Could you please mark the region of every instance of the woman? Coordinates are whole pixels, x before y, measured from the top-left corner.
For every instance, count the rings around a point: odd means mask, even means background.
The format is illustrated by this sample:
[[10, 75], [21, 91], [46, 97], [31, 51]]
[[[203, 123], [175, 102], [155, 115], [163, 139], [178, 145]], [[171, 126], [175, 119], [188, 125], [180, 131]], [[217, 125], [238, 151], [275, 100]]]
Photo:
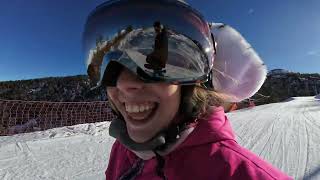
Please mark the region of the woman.
[[[99, 87], [106, 87], [109, 101], [114, 112], [119, 117], [110, 124], [110, 135], [116, 138], [111, 153], [108, 167], [106, 171], [106, 179], [172, 179], [176, 180], [184, 179], [290, 179], [289, 177], [237, 144], [229, 122], [221, 106], [224, 99], [238, 101], [251, 96], [260, 88], [264, 80], [265, 68], [257, 55], [247, 45], [241, 46], [230, 46], [230, 52], [225, 53], [229, 43], [243, 44], [241, 37], [231, 30], [221, 31], [225, 26], [217, 24], [208, 24], [200, 14], [185, 3], [177, 0], [160, 0], [156, 1], [144, 0], [115, 0], [106, 2], [95, 9], [88, 18], [84, 33], [84, 48], [86, 52], [89, 78]], [[161, 58], [151, 56], [147, 56], [156, 50], [155, 42], [159, 41], [159, 37], [155, 31], [154, 22], [165, 28], [166, 44], [161, 45], [168, 48], [165, 55], [157, 53], [161, 57], [168, 58], [161, 61], [166, 63], [161, 70], [151, 70], [144, 65]], [[235, 84], [226, 76], [238, 72], [241, 78], [248, 76], [253, 77], [246, 83]], [[229, 73], [221, 68], [221, 64], [236, 64], [235, 72]], [[240, 50], [237, 58], [245, 59], [243, 68], [232, 58], [227, 58]], [[227, 63], [221, 59], [228, 59]], [[227, 44], [224, 39], [229, 39]]]

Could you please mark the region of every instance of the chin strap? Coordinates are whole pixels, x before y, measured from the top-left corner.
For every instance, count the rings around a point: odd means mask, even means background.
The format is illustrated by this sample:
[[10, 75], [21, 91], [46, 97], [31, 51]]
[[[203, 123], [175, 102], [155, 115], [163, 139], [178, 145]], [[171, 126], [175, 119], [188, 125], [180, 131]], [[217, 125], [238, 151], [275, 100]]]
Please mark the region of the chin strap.
[[127, 130], [126, 125], [123, 119], [116, 119], [111, 122], [109, 130], [110, 137], [111, 136], [117, 139], [120, 143], [124, 145], [129, 149], [135, 151], [158, 151], [165, 150], [168, 146], [168, 145], [173, 143], [177, 141], [180, 137], [180, 133], [186, 128], [186, 123], [184, 123], [180, 125], [173, 125], [171, 126], [167, 129], [159, 133], [154, 137], [148, 141], [143, 143], [138, 143], [132, 140], [129, 136]]
[[[110, 136], [115, 137], [118, 141], [129, 149], [135, 151], [152, 151], [156, 156], [157, 164], [156, 171], [157, 175], [164, 180], [168, 180], [164, 173], [165, 159], [157, 152], [163, 151], [167, 149], [169, 145], [174, 144], [180, 137], [180, 133], [184, 131], [187, 127], [188, 123], [186, 122], [175, 125], [171, 125], [168, 129], [162, 131], [150, 140], [146, 142], [142, 143], [138, 143], [134, 141], [129, 137], [126, 126], [125, 121], [119, 118], [113, 120], [110, 125], [109, 132]], [[122, 176], [121, 180], [130, 180], [134, 178], [141, 173], [145, 162], [141, 159], [137, 160], [137, 165], [135, 164]]]
[[[152, 151], [155, 153], [157, 161], [157, 166], [156, 171], [157, 175], [163, 179], [163, 180], [167, 180], [163, 170], [165, 163], [164, 158], [159, 155], [158, 152], [167, 149], [168, 145], [175, 143], [180, 137], [180, 133], [187, 127], [186, 122], [181, 125], [174, 125], [170, 126], [167, 130], [162, 131], [150, 140], [146, 142], [142, 143], [138, 143], [134, 141], [129, 137], [124, 119], [116, 119], [111, 122], [109, 130], [109, 135], [117, 139], [120, 143], [124, 145], [131, 150], [136, 151]], [[130, 170], [123, 175], [121, 179], [125, 180], [130, 179], [130, 180], [134, 178], [139, 174], [140, 174], [143, 168], [144, 162], [142, 159], [139, 159], [137, 163], [139, 165], [134, 165]]]

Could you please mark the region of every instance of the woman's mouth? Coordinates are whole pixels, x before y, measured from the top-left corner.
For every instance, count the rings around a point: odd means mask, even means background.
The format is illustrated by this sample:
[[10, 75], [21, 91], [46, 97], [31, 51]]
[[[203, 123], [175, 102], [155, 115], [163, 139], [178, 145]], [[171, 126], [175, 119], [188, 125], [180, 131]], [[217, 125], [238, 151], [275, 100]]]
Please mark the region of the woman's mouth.
[[154, 102], [147, 102], [143, 103], [124, 103], [125, 110], [128, 118], [129, 123], [130, 123], [135, 126], [140, 126], [144, 124], [150, 120], [154, 115], [158, 107], [158, 103]]

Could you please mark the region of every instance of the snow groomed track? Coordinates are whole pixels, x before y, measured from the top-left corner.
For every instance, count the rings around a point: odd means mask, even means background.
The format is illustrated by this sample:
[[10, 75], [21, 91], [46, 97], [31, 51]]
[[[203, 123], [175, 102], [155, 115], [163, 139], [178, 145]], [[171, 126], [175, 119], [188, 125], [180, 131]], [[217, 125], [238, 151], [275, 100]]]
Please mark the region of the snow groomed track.
[[288, 99], [286, 102], [270, 104], [247, 109], [240, 110], [227, 114], [237, 135], [238, 142], [272, 164], [296, 179], [320, 179], [320, 96], [314, 97], [297, 97]]

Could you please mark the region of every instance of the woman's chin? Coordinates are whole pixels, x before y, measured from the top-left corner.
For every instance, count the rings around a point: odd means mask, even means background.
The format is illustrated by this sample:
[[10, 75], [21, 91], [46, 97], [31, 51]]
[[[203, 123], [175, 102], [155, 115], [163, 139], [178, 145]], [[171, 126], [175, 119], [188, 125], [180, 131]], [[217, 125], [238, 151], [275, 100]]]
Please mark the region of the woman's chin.
[[127, 129], [128, 131], [129, 137], [134, 141], [137, 143], [144, 143], [150, 140], [151, 138], [152, 140], [152, 136], [150, 136], [150, 133], [144, 133], [140, 131], [138, 132], [133, 130], [133, 131], [129, 128]]

